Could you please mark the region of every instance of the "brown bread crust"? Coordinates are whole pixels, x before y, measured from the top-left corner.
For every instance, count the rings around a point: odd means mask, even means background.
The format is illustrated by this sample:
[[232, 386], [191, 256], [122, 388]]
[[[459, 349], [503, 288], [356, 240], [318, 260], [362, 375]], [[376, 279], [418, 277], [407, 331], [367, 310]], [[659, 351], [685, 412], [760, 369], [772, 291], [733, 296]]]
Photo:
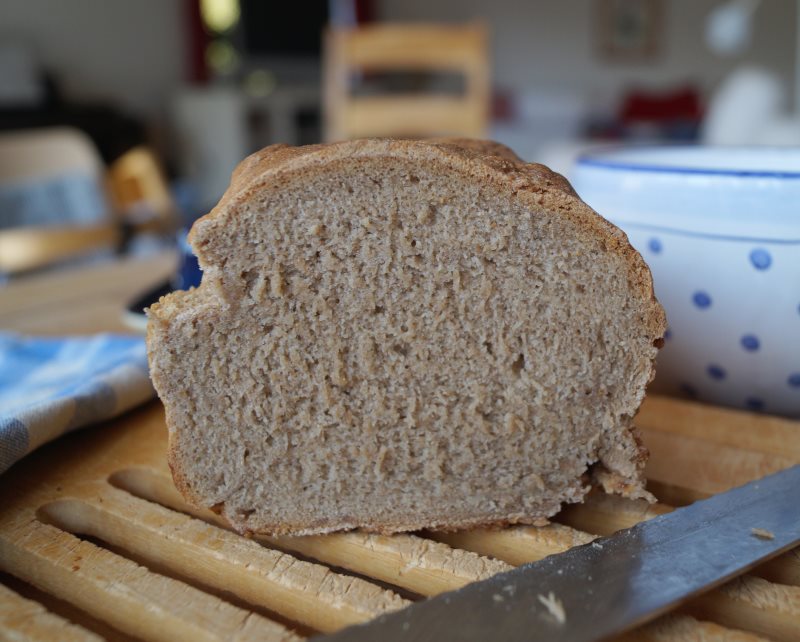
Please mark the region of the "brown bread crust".
[[422, 162], [429, 159], [442, 160], [466, 173], [486, 187], [510, 192], [531, 207], [555, 210], [584, 229], [586, 235], [598, 235], [606, 241], [607, 249], [623, 256], [629, 266], [631, 284], [653, 303], [646, 322], [654, 334], [661, 338], [666, 327], [666, 316], [654, 294], [651, 273], [641, 256], [631, 245], [625, 233], [595, 212], [579, 198], [567, 180], [542, 164], [524, 162], [509, 148], [496, 142], [470, 139], [443, 138], [424, 141], [369, 139], [329, 144], [294, 147], [281, 144], [269, 146], [243, 160], [233, 172], [231, 184], [216, 207], [196, 222], [190, 231], [189, 240], [204, 270], [213, 267], [203, 250], [215, 226], [223, 223], [240, 202], [248, 200], [260, 187], [272, 182], [279, 182], [282, 172], [312, 174], [320, 168], [343, 158], [380, 158], [403, 157]]

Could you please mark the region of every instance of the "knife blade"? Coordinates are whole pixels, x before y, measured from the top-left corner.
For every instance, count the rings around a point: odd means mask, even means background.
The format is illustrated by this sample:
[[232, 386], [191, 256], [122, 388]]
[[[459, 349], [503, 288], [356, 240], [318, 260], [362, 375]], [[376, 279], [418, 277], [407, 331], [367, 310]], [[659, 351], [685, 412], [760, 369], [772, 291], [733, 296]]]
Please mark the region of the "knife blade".
[[440, 642], [444, 640], [562, 641], [589, 642], [615, 636], [643, 624], [696, 595], [709, 590], [800, 543], [800, 464], [791, 468], [652, 519], [616, 534], [415, 604], [404, 609], [318, 639], [328, 642], [354, 642], [367, 641]]

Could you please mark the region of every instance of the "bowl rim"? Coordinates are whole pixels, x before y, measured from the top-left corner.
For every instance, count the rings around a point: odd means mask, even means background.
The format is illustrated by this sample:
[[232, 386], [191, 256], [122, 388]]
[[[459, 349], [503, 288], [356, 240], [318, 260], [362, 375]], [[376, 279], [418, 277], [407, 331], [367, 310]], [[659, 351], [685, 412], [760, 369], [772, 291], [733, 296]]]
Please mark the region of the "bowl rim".
[[608, 170], [691, 175], [721, 176], [741, 178], [761, 178], [800, 179], [800, 171], [764, 170], [756, 170], [692, 167], [669, 165], [661, 165], [652, 162], [638, 163], [629, 159], [623, 160], [614, 160], [613, 155], [623, 152], [649, 152], [665, 150], [682, 150], [689, 151], [708, 150], [718, 152], [766, 152], [775, 153], [800, 152], [797, 147], [762, 146], [756, 147], [734, 146], [677, 145], [654, 145], [650, 144], [636, 145], [619, 144], [600, 147], [585, 151], [578, 156], [576, 166], [595, 167]]

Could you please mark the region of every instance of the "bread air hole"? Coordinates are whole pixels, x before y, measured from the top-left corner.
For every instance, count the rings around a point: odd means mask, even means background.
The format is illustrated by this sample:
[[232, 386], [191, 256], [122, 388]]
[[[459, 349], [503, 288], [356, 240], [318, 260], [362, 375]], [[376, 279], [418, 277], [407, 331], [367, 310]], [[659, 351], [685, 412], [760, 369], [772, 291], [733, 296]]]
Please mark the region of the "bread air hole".
[[525, 359], [523, 354], [519, 354], [518, 358], [513, 362], [511, 368], [515, 375], [519, 375], [521, 371], [525, 368]]
[[404, 357], [408, 355], [408, 346], [401, 344], [396, 344], [392, 346], [392, 350], [396, 353]]

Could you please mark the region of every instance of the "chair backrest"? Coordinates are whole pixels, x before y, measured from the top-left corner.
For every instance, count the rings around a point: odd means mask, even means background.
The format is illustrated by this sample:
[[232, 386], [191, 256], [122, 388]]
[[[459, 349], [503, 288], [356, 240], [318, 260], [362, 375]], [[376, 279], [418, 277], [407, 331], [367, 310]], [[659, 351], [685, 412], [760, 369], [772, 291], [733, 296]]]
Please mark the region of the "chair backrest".
[[122, 215], [127, 222], [147, 225], [154, 229], [170, 230], [177, 225], [177, 209], [162, 168], [154, 152], [148, 147], [142, 145], [130, 149], [112, 163], [107, 171], [107, 183], [115, 210]]
[[0, 184], [4, 184], [67, 175], [86, 175], [101, 178], [104, 170], [102, 161], [91, 139], [79, 130], [65, 127], [23, 130], [0, 133]]
[[103, 163], [92, 141], [79, 130], [60, 128], [25, 130], [0, 134], [0, 273], [11, 274], [40, 267], [103, 248], [115, 247], [118, 237], [115, 219], [106, 199]]
[[[455, 26], [386, 24], [345, 30], [331, 29], [324, 36], [324, 82], [325, 138], [330, 141], [375, 136], [418, 136], [459, 135], [473, 137], [485, 137], [489, 112], [489, 70], [487, 29], [481, 24]], [[362, 72], [408, 72], [457, 73], [463, 77], [464, 92], [460, 95], [411, 94], [368, 96], [352, 95], [350, 84], [353, 73]]]

